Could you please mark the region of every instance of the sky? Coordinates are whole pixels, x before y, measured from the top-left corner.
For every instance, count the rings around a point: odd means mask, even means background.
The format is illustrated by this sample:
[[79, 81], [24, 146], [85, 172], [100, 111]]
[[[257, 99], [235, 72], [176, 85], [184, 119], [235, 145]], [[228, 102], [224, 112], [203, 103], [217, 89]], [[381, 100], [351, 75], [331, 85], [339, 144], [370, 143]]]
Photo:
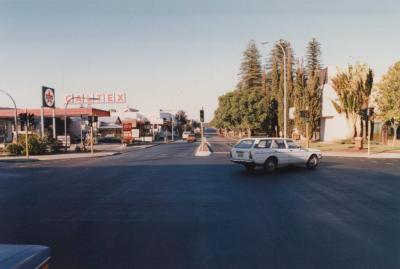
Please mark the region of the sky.
[[[206, 121], [211, 120], [218, 103], [219, 96], [235, 88], [238, 81], [239, 67], [243, 51], [251, 39], [256, 41], [262, 54], [266, 58], [274, 42], [282, 38], [291, 42], [297, 59], [303, 57], [308, 41], [314, 37], [322, 44], [322, 64], [333, 71], [337, 67], [358, 61], [367, 63], [374, 70], [376, 82], [400, 57], [400, 0], [344, 0], [328, 1], [318, 0], [287, 1], [271, 0], [168, 0], [109, 0], [0, 0], [0, 89], [7, 91], [13, 96], [19, 107], [41, 107], [41, 89], [43, 85], [56, 88], [56, 106], [62, 107], [65, 94], [81, 92], [127, 92], [127, 106], [144, 111], [173, 110], [184, 109], [191, 118], [198, 119], [200, 108], [204, 106]], [[0, 106], [12, 106], [6, 95], [0, 95]], [[270, 41], [268, 45], [260, 45], [265, 41]]]

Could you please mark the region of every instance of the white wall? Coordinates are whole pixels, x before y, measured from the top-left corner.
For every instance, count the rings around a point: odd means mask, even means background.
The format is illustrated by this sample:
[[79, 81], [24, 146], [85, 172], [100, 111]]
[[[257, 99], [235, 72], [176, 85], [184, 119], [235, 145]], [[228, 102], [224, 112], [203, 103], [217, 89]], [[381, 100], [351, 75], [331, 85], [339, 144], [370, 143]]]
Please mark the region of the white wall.
[[338, 99], [337, 95], [331, 85], [329, 79], [329, 83], [324, 85], [322, 99], [322, 108], [321, 131], [321, 140], [326, 141], [336, 141], [351, 138], [353, 134], [353, 128], [351, 122], [346, 118], [345, 114], [339, 114], [334, 107], [331, 100], [337, 101]]

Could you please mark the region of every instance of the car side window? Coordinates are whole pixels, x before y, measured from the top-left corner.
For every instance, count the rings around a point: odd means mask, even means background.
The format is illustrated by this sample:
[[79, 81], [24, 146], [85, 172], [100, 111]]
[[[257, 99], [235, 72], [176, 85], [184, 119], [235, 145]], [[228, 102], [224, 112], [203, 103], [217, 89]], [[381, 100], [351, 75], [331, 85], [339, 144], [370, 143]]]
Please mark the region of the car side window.
[[291, 140], [287, 140], [286, 142], [289, 149], [295, 149], [299, 148], [299, 147], [295, 142]]
[[262, 140], [257, 144], [256, 148], [270, 148], [271, 146], [271, 142], [273, 141], [269, 140]]
[[272, 146], [272, 148], [277, 149], [286, 149], [286, 146], [284, 140], [280, 139], [278, 140], [274, 140]]

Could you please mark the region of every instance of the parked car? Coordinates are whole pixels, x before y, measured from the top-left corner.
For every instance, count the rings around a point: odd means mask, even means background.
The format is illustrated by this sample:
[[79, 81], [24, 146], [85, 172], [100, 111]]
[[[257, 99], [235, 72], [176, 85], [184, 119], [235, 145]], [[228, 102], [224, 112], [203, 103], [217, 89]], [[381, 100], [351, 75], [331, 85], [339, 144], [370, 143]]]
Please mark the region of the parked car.
[[186, 131], [182, 133], [182, 139], [187, 139], [187, 137], [191, 134], [193, 134], [189, 131]]
[[317, 167], [322, 157], [321, 151], [315, 149], [303, 148], [296, 144], [292, 139], [274, 138], [248, 138], [240, 140], [231, 150], [230, 157], [232, 162], [244, 165], [248, 171], [253, 171], [256, 166], [261, 166], [268, 172], [272, 172], [281, 167], [300, 164], [304, 165], [308, 168], [313, 169]]
[[46, 246], [34, 245], [24, 245], [4, 244], [0, 244], [0, 268], [5, 269], [49, 269], [49, 264], [51, 256], [50, 248]]
[[189, 134], [186, 140], [188, 141], [186, 142], [196, 142], [197, 140], [196, 135], [194, 134]]

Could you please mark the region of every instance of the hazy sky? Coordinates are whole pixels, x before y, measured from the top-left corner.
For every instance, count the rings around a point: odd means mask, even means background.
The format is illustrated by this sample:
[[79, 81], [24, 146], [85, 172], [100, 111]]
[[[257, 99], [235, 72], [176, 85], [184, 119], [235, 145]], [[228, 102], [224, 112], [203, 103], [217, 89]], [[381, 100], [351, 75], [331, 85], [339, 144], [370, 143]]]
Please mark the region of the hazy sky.
[[[263, 41], [275, 41], [281, 38], [289, 40], [295, 49], [296, 57], [303, 57], [307, 41], [315, 37], [322, 43], [323, 64], [329, 67], [342, 66], [350, 62], [360, 61], [368, 63], [379, 78], [395, 61], [400, 60], [400, 1], [342, 0], [336, 1], [308, 0], [296, 1], [262, 0], [258, 1], [218, 0], [121, 1], [27, 0], [0, 0], [0, 89], [9, 91], [15, 98], [19, 107], [39, 107], [41, 99], [41, 85], [47, 85], [56, 88], [56, 106], [62, 106], [63, 98], [66, 93], [123, 91], [127, 92], [129, 106], [148, 111], [162, 109], [184, 109], [191, 117], [198, 118], [198, 111], [203, 105], [206, 111], [206, 119], [210, 119], [217, 105], [217, 97], [235, 87], [242, 53], [250, 39], [256, 40], [258, 44]], [[0, 106], [12, 106], [3, 94], [0, 99]], [[272, 45], [260, 46], [265, 57]]]

